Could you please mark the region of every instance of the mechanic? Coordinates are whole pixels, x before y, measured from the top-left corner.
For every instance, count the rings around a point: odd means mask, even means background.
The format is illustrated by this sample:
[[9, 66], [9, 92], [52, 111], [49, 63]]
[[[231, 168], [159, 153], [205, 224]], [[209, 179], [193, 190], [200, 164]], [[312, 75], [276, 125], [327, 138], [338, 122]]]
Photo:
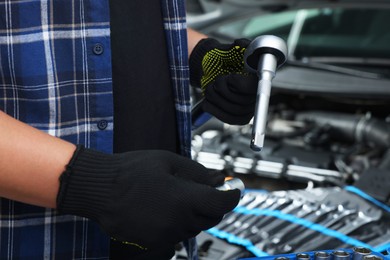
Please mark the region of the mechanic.
[[224, 44], [191, 30], [186, 30], [184, 1], [59, 0], [53, 1], [1, 1], [0, 58], [1, 85], [0, 96], [0, 190], [1, 202], [0, 259], [107, 259], [111, 253], [111, 259], [168, 259], [173, 256], [175, 245], [217, 224], [223, 216], [237, 205], [240, 194], [238, 190], [220, 191], [213, 188], [223, 183], [223, 173], [209, 172], [206, 168], [190, 159], [191, 129], [189, 77], [193, 86], [202, 87], [205, 98], [204, 109], [227, 123], [246, 124], [253, 115], [257, 82], [256, 76], [243, 73], [242, 54], [249, 41], [238, 40], [231, 44]]

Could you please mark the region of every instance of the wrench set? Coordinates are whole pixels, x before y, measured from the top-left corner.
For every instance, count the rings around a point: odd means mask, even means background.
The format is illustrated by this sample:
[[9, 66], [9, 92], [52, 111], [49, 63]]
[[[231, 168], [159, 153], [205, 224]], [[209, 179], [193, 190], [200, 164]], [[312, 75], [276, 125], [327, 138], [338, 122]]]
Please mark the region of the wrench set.
[[355, 247], [351, 249], [344, 249], [328, 250], [314, 251], [298, 253], [269, 256], [254, 258], [243, 258], [240, 260], [381, 260], [390, 259], [390, 255], [385, 255], [378, 252], [375, 252], [367, 248], [363, 247]]
[[363, 247], [373, 251], [381, 252], [390, 247], [390, 208], [374, 199], [369, 200], [367, 196], [362, 196], [364, 192], [354, 192], [357, 190], [335, 187], [322, 187], [300, 190], [278, 191], [269, 192], [254, 190], [246, 191], [239, 204], [234, 211], [226, 215], [224, 219], [215, 227], [207, 231], [211, 235], [237, 245], [243, 246], [249, 251], [256, 256], [274, 255], [325, 249]]

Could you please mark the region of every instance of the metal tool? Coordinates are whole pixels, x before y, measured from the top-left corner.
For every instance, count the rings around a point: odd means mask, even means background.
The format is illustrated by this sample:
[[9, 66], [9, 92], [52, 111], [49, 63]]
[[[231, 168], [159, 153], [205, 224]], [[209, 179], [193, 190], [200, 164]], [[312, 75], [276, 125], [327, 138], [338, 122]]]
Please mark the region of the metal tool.
[[[286, 221], [280, 220], [276, 220], [271, 223], [265, 226], [257, 227], [255, 224], [249, 231], [249, 236], [259, 234], [263, 239], [267, 239], [271, 234], [275, 234], [276, 233], [283, 228], [284, 228], [290, 225], [290, 223]], [[284, 214], [296, 214], [301, 210], [304, 205], [305, 201], [301, 199], [294, 199], [287, 207], [281, 210]]]
[[383, 258], [377, 255], [365, 255], [364, 257], [363, 255], [363, 260], [383, 260]]
[[[299, 190], [268, 192], [261, 192], [247, 191], [241, 202], [241, 207], [254, 212], [235, 212], [219, 225], [221, 231], [228, 233], [239, 239], [250, 241], [253, 246], [271, 255], [283, 254], [297, 252], [307, 252], [315, 248], [349, 248], [354, 245], [335, 236], [319, 232], [317, 228], [306, 226], [312, 222], [329, 230], [333, 230], [354, 238], [373, 247], [381, 247], [390, 241], [390, 231], [389, 226], [390, 220], [384, 211], [360, 197], [337, 187], [327, 188], [310, 188], [303, 190]], [[327, 251], [333, 260], [362, 260], [366, 254], [374, 255], [369, 249], [356, 247], [355, 250], [343, 250]], [[283, 217], [289, 215], [308, 222], [301, 224]], [[262, 215], [262, 209], [279, 214], [281, 218], [266, 213]], [[366, 260], [381, 260], [373, 257]], [[322, 256], [324, 260], [328, 260], [327, 256]], [[307, 260], [303, 257], [295, 260]], [[309, 258], [315, 260], [314, 255]]]
[[[286, 207], [280, 210], [284, 214], [292, 214], [298, 217], [302, 217], [318, 209], [318, 201], [312, 199], [317, 197], [311, 195], [308, 191], [302, 191], [297, 192], [291, 189], [286, 196], [291, 199], [291, 203]], [[272, 235], [280, 232], [282, 229], [290, 226], [289, 222], [282, 220], [275, 219], [273, 222], [266, 225], [258, 226], [256, 225], [251, 228], [250, 232], [251, 232], [250, 236], [255, 236], [260, 235], [260, 237], [266, 240]]]
[[310, 260], [310, 255], [306, 253], [300, 253], [296, 254], [296, 260]]
[[315, 252], [315, 260], [330, 260], [331, 258], [331, 254], [327, 253], [329, 252], [321, 251], [317, 251], [319, 252]]
[[226, 191], [235, 189], [239, 189], [241, 193], [241, 196], [243, 196], [245, 188], [245, 186], [243, 182], [238, 178], [226, 178], [224, 184], [216, 188], [217, 189], [222, 191]]
[[332, 252], [333, 256], [333, 260], [348, 260], [350, 259], [350, 255], [349, 252], [348, 252], [344, 250], [336, 250]]
[[368, 248], [362, 247], [354, 247], [353, 250], [353, 260], [362, 260], [364, 256], [369, 255], [370, 255], [372, 251]]
[[289, 258], [284, 256], [282, 256], [274, 258], [274, 260], [291, 260]]
[[[285, 244], [296, 236], [296, 235], [306, 231], [307, 230], [305, 227], [298, 225], [289, 225], [289, 226], [270, 236], [267, 240], [262, 243], [268, 243], [268, 247], [280, 247], [284, 248], [279, 250], [282, 252], [287, 252], [293, 249], [284, 249], [290, 246]], [[330, 201], [326, 201], [319, 205], [313, 205], [309, 208], [302, 208], [302, 211], [297, 214], [298, 218], [303, 218], [314, 223], [319, 219], [328, 214], [334, 211], [337, 207], [331, 204]]]
[[[231, 232], [233, 235], [237, 235], [239, 237], [247, 237], [250, 233], [251, 232], [250, 227], [255, 226], [253, 225], [260, 226], [266, 226], [271, 223], [273, 222], [274, 218], [269, 216], [263, 216], [260, 220], [259, 218], [255, 216], [250, 220], [246, 221], [240, 228], [235, 230]], [[268, 208], [267, 206], [267, 210], [281, 210], [292, 202], [289, 198], [283, 197], [276, 197], [273, 202]]]
[[[333, 216], [333, 221], [328, 223], [334, 223], [339, 222], [339, 225], [333, 225], [323, 224], [323, 226], [330, 228], [344, 234], [348, 235], [359, 228], [364, 226], [369, 223], [379, 220], [381, 216], [379, 209], [373, 207], [365, 212], [364, 209], [358, 211], [345, 209], [345, 216], [351, 216], [347, 218], [337, 215]], [[304, 247], [294, 247], [294, 250], [306, 250], [315, 246], [319, 246], [324, 247], [335, 238], [329, 237], [322, 237], [318, 236], [310, 240], [309, 242], [305, 243]], [[303, 237], [300, 242], [305, 241], [305, 238]], [[346, 212], [355, 212], [350, 215]], [[299, 242], [294, 245], [298, 246]]]
[[[225, 215], [224, 221], [222, 221], [214, 227], [217, 229], [221, 230], [227, 227], [236, 222], [239, 218], [243, 216], [243, 215], [233, 211], [231, 211]], [[238, 205], [238, 206], [243, 207], [251, 207], [254, 201], [255, 205], [256, 205], [262, 201], [262, 199], [252, 193], [246, 193], [241, 199]]]
[[[297, 225], [293, 225], [289, 222], [288, 225], [285, 225], [276, 232], [269, 231], [261, 232], [266, 226], [262, 225], [256, 225], [250, 229], [251, 233], [248, 238], [259, 248], [263, 250], [266, 246], [270, 251], [278, 245], [286, 237], [295, 234], [300, 233], [295, 231], [303, 227]], [[296, 215], [296, 216], [300, 218], [304, 218], [308, 215], [319, 210], [319, 205], [311, 202], [306, 202], [308, 203], [302, 205]], [[278, 218], [274, 220], [279, 222]]]
[[[314, 246], [318, 247], [325, 244], [334, 238], [330, 237], [326, 237], [318, 236], [317, 232], [313, 230], [305, 230], [300, 236], [288, 241], [288, 246], [292, 248], [297, 251], [303, 251]], [[348, 221], [348, 217], [358, 214], [360, 212], [356, 209], [350, 209], [346, 207], [341, 203], [337, 208], [337, 210], [326, 215], [326, 218], [321, 221], [318, 221], [315, 223], [331, 229], [335, 224], [340, 223], [343, 225]]]
[[[248, 215], [242, 215], [233, 223], [234, 224], [229, 226], [224, 229], [225, 232], [230, 232], [232, 233], [237, 231], [235, 230], [240, 230], [243, 225], [249, 221], [254, 221], [258, 220], [258, 216]], [[270, 205], [274, 204], [275, 200], [276, 199], [272, 196], [267, 196], [267, 198], [261, 197], [260, 200], [254, 200], [257, 201], [257, 204], [253, 203], [251, 203], [250, 208], [248, 206], [248, 209], [265, 207], [269, 207]]]
[[[233, 212], [234, 214], [230, 215], [225, 221], [220, 222], [216, 227], [218, 229], [228, 232], [229, 230], [233, 230], [238, 227], [244, 222], [253, 216], [248, 215], [245, 215]], [[253, 193], [247, 193], [249, 194], [245, 194], [242, 200], [245, 199], [250, 196], [250, 198], [253, 194], [255, 198], [250, 200], [246, 207], [248, 209], [252, 209], [257, 207], [267, 201], [268, 195], [268, 193], [259, 193], [255, 195]]]
[[269, 100], [271, 89], [271, 82], [275, 75], [276, 69], [283, 65], [287, 59], [287, 46], [284, 40], [278, 37], [271, 35], [264, 35], [256, 38], [250, 43], [244, 54], [244, 60], [246, 68], [251, 72], [257, 73], [259, 79], [257, 93], [255, 112], [253, 121], [252, 138], [250, 146], [253, 151], [261, 151], [264, 145], [265, 131], [266, 126]]

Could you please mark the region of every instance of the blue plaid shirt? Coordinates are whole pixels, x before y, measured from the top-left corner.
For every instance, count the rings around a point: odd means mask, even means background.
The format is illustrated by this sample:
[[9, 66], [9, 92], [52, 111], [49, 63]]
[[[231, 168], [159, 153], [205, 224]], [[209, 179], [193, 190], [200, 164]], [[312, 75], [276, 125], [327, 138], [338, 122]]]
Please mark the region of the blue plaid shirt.
[[[106, 152], [112, 152], [113, 130], [113, 107], [110, 40], [109, 7], [108, 0], [0, 0], [0, 109], [14, 117], [54, 136]], [[64, 215], [59, 215], [56, 211], [28, 205], [5, 199], [0, 199], [0, 259], [104, 259], [108, 258], [109, 238], [101, 232], [96, 224], [79, 217]], [[188, 60], [184, 0], [161, 0], [169, 55], [170, 69], [174, 92], [182, 154], [190, 156], [190, 100], [188, 80]]]

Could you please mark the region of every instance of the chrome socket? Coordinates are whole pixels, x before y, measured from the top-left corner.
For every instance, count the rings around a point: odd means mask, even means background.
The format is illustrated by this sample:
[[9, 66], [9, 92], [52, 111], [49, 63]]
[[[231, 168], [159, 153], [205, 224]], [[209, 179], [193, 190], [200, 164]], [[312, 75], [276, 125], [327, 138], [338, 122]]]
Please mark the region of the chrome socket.
[[371, 254], [372, 251], [368, 248], [362, 247], [354, 247], [353, 250], [353, 260], [363, 260], [363, 257]]

